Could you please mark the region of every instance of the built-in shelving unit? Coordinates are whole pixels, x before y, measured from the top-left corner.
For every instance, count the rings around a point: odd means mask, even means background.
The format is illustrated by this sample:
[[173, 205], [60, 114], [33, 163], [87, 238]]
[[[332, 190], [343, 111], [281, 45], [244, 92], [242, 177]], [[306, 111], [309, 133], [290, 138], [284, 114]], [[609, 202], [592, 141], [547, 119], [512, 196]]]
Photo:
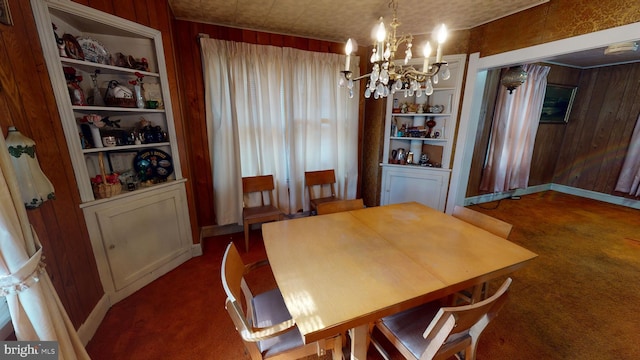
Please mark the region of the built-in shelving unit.
[[[185, 182], [181, 170], [162, 41], [162, 35], [159, 31], [94, 9], [71, 1], [55, 0], [31, 0], [40, 39], [77, 183], [83, 211], [103, 286], [113, 304], [191, 257], [192, 240], [186, 199]], [[145, 100], [156, 100], [155, 105], [143, 101], [143, 105], [119, 102], [117, 106], [89, 101], [96, 85], [104, 102], [109, 83], [113, 81], [135, 93], [131, 81], [140, 81], [150, 91], [141, 93]], [[91, 181], [101, 174], [100, 158], [106, 173], [129, 173], [142, 177], [124, 185], [121, 192], [113, 196], [96, 195]], [[82, 39], [96, 45], [101, 56], [78, 56], [68, 52]], [[148, 171], [140, 167], [139, 157], [146, 153], [162, 154], [165, 161]], [[82, 119], [86, 116], [95, 114], [108, 119], [118, 126], [93, 128]], [[65, 69], [75, 72], [76, 81], [70, 86]], [[78, 104], [75, 96], [78, 86], [84, 95], [85, 101]], [[116, 145], [106, 146], [103, 137], [114, 136]], [[160, 136], [144, 136], [151, 129]], [[65, 39], [69, 40], [59, 44], [57, 39]], [[160, 158], [148, 158], [151, 163]]]
[[[402, 90], [389, 95], [385, 120], [383, 160], [381, 164], [383, 170], [381, 192], [381, 205], [411, 201], [417, 201], [440, 210], [444, 210], [450, 174], [451, 157], [456, 126], [466, 55], [452, 55], [443, 57], [448, 64], [452, 76], [446, 80], [439, 79], [438, 83], [433, 85], [434, 89], [432, 94], [428, 96], [422, 92]], [[410, 63], [420, 70], [423, 59], [414, 59]]]

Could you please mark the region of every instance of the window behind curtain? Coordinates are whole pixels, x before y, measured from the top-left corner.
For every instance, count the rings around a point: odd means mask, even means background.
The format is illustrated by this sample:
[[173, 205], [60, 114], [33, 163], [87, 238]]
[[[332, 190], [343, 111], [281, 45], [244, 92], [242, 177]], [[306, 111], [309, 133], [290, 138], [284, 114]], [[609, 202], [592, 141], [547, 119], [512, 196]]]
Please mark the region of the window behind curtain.
[[288, 213], [309, 209], [304, 187], [304, 171], [332, 168], [336, 171], [338, 196], [345, 198], [355, 198], [357, 179], [357, 152], [358, 100], [348, 98], [346, 90], [337, 86], [338, 75], [344, 64], [344, 57], [336, 54], [317, 53], [286, 48], [239, 43], [201, 38], [207, 107], [207, 119], [214, 175], [215, 207], [220, 225], [240, 222], [241, 198], [240, 177], [272, 174], [276, 183], [276, 205]]

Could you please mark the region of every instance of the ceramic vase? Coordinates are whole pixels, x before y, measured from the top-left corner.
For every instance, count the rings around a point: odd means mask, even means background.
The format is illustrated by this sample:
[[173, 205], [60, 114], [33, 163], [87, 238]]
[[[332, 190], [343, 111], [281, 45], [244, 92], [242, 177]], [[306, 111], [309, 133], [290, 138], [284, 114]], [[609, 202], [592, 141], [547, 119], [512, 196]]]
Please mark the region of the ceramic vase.
[[99, 128], [94, 125], [90, 125], [90, 128], [94, 147], [99, 148], [103, 147], [101, 134], [100, 133]]
[[134, 85], [134, 95], [136, 100], [136, 104], [137, 108], [141, 108], [141, 109], [145, 107], [145, 105], [141, 90], [141, 86], [139, 85]]

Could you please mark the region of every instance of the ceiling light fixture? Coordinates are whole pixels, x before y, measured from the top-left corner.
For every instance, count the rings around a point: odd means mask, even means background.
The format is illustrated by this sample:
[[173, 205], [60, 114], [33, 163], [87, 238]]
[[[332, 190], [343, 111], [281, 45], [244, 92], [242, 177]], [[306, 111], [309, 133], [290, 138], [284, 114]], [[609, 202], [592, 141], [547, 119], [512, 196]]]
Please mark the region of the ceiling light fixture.
[[[364, 93], [365, 98], [383, 98], [398, 91], [404, 90], [411, 96], [421, 96], [423, 92], [427, 95], [433, 94], [433, 85], [439, 82], [438, 73], [443, 80], [451, 78], [447, 63], [442, 60], [442, 44], [446, 41], [447, 31], [444, 23], [440, 26], [437, 35], [437, 46], [435, 63], [429, 65], [429, 58], [431, 54], [431, 46], [429, 42], [425, 44], [423, 53], [424, 59], [422, 70], [418, 70], [407, 63], [412, 57], [412, 41], [414, 37], [410, 34], [397, 37], [397, 28], [400, 24], [397, 17], [398, 0], [391, 0], [388, 5], [393, 11], [393, 18], [389, 26], [392, 32], [388, 33], [382, 18], [382, 16], [375, 30], [376, 36], [370, 60], [373, 65], [371, 73], [360, 76], [354, 78], [350, 66], [350, 57], [353, 50], [358, 48], [353, 39], [348, 40], [346, 46], [346, 57], [345, 70], [341, 71], [340, 86], [347, 86], [351, 99], [353, 95], [353, 89], [354, 81], [368, 79], [368, 83]], [[400, 44], [406, 43], [405, 50], [404, 64], [401, 64], [394, 58]]]
[[632, 41], [633, 42], [626, 42], [615, 44], [609, 45], [606, 49], [605, 47], [604, 54], [607, 55], [612, 55], [622, 53], [630, 52], [634, 52], [638, 50], [638, 45], [637, 43]]
[[528, 74], [521, 65], [520, 66], [510, 67], [508, 71], [504, 74], [501, 80], [501, 84], [506, 87], [510, 94], [512, 94], [513, 90], [525, 82], [527, 78]]

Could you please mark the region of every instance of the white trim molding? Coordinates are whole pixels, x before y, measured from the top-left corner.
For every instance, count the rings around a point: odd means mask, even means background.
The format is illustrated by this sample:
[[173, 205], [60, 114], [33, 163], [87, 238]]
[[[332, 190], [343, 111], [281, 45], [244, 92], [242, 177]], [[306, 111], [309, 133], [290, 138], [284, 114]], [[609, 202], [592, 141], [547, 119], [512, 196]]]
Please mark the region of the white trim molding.
[[510, 198], [514, 196], [520, 196], [542, 192], [550, 190], [609, 203], [636, 209], [640, 209], [640, 200], [636, 200], [582, 189], [563, 185], [550, 183], [526, 188], [527, 189], [518, 189], [511, 191], [487, 194], [470, 197], [464, 199], [464, 206], [479, 204]]
[[79, 337], [85, 347], [93, 337], [99, 326], [106, 315], [111, 306], [108, 295], [104, 294], [102, 298], [98, 302], [83, 324], [79, 328], [77, 332]]

